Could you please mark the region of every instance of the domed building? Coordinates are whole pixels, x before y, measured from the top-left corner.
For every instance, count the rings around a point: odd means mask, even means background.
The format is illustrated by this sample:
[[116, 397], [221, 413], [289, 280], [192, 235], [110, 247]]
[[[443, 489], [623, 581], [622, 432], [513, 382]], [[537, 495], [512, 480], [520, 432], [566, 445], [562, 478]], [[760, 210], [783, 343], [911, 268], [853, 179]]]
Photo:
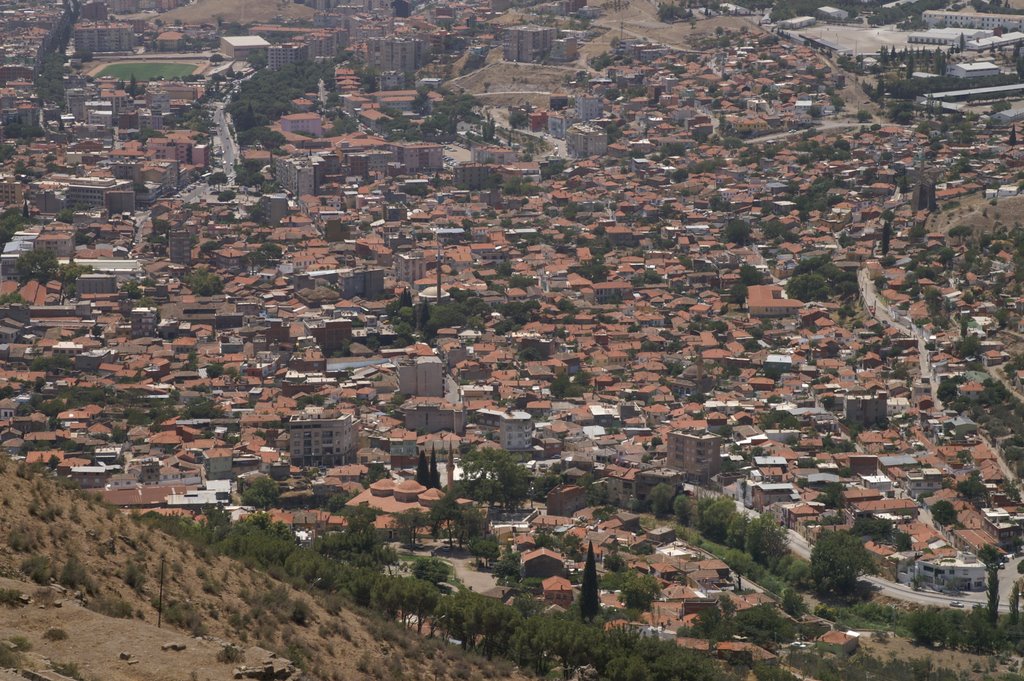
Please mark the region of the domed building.
[[444, 497], [444, 491], [437, 489], [429, 489], [413, 479], [399, 481], [389, 478], [381, 478], [347, 502], [347, 506], [357, 506], [364, 505], [387, 514], [394, 514], [416, 509], [426, 512], [440, 499]]

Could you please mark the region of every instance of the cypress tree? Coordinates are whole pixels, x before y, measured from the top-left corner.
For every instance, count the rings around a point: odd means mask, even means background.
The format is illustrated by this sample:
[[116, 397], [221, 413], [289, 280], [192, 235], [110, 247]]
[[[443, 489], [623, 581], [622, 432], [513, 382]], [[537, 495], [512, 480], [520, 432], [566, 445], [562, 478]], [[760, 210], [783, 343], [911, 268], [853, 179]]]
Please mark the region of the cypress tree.
[[1015, 124], [1011, 129], [1011, 132], [1009, 136], [1008, 143], [1011, 146], [1015, 146], [1017, 143], [1017, 136], [1015, 128]]
[[882, 255], [886, 255], [889, 250], [892, 231], [892, 225], [890, 221], [885, 221], [882, 228], [881, 237], [881, 242], [880, 246]]
[[1019, 584], [1015, 583], [1011, 591], [1009, 598], [1009, 624], [1012, 626], [1017, 626], [1019, 622], [1020, 608], [1020, 591]]
[[431, 488], [440, 489], [441, 487], [439, 471], [437, 465], [436, 452], [432, 449], [429, 464], [429, 477], [430, 483], [427, 487]]
[[989, 565], [987, 571], [987, 583], [986, 587], [987, 601], [987, 614], [990, 623], [994, 626], [998, 623], [999, 589], [998, 565]]
[[589, 542], [586, 560], [582, 578], [580, 605], [581, 616], [586, 621], [591, 621], [600, 613], [600, 605], [595, 557], [592, 542]]
[[430, 476], [427, 459], [423, 451], [420, 451], [417, 467], [416, 480], [418, 483], [426, 487], [429, 487], [430, 480]]

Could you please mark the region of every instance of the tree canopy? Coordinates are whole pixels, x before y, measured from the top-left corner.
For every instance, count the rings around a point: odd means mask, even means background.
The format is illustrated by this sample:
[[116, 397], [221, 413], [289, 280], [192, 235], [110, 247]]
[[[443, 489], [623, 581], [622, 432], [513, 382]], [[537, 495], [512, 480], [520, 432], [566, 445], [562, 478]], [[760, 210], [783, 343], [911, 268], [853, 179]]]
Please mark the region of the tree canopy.
[[873, 565], [870, 555], [859, 537], [844, 531], [824, 532], [815, 544], [811, 556], [811, 577], [819, 593], [839, 597], [850, 597], [856, 592], [859, 578], [873, 571]]

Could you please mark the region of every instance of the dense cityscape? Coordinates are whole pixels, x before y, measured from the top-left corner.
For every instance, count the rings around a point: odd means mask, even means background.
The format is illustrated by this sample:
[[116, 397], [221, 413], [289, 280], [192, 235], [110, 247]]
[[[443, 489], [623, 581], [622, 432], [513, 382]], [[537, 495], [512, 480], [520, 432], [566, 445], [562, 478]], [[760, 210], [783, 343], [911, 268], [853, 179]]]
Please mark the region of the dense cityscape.
[[724, 2], [589, 0], [307, 0], [0, 0], [0, 547], [0, 680], [534, 679], [649, 681], [1022, 680], [1021, 576], [1024, 572], [1024, 137], [1024, 1], [865, 0]]

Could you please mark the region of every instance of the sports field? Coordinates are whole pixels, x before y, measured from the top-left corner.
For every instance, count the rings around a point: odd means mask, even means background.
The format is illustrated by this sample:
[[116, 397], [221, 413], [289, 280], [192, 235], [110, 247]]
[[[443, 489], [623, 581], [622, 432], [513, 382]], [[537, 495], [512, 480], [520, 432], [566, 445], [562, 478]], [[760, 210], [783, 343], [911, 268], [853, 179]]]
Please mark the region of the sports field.
[[194, 63], [172, 62], [168, 63], [146, 62], [118, 62], [106, 66], [96, 75], [102, 77], [111, 77], [130, 81], [133, 75], [137, 81], [146, 81], [160, 79], [173, 79], [191, 75], [198, 66]]

